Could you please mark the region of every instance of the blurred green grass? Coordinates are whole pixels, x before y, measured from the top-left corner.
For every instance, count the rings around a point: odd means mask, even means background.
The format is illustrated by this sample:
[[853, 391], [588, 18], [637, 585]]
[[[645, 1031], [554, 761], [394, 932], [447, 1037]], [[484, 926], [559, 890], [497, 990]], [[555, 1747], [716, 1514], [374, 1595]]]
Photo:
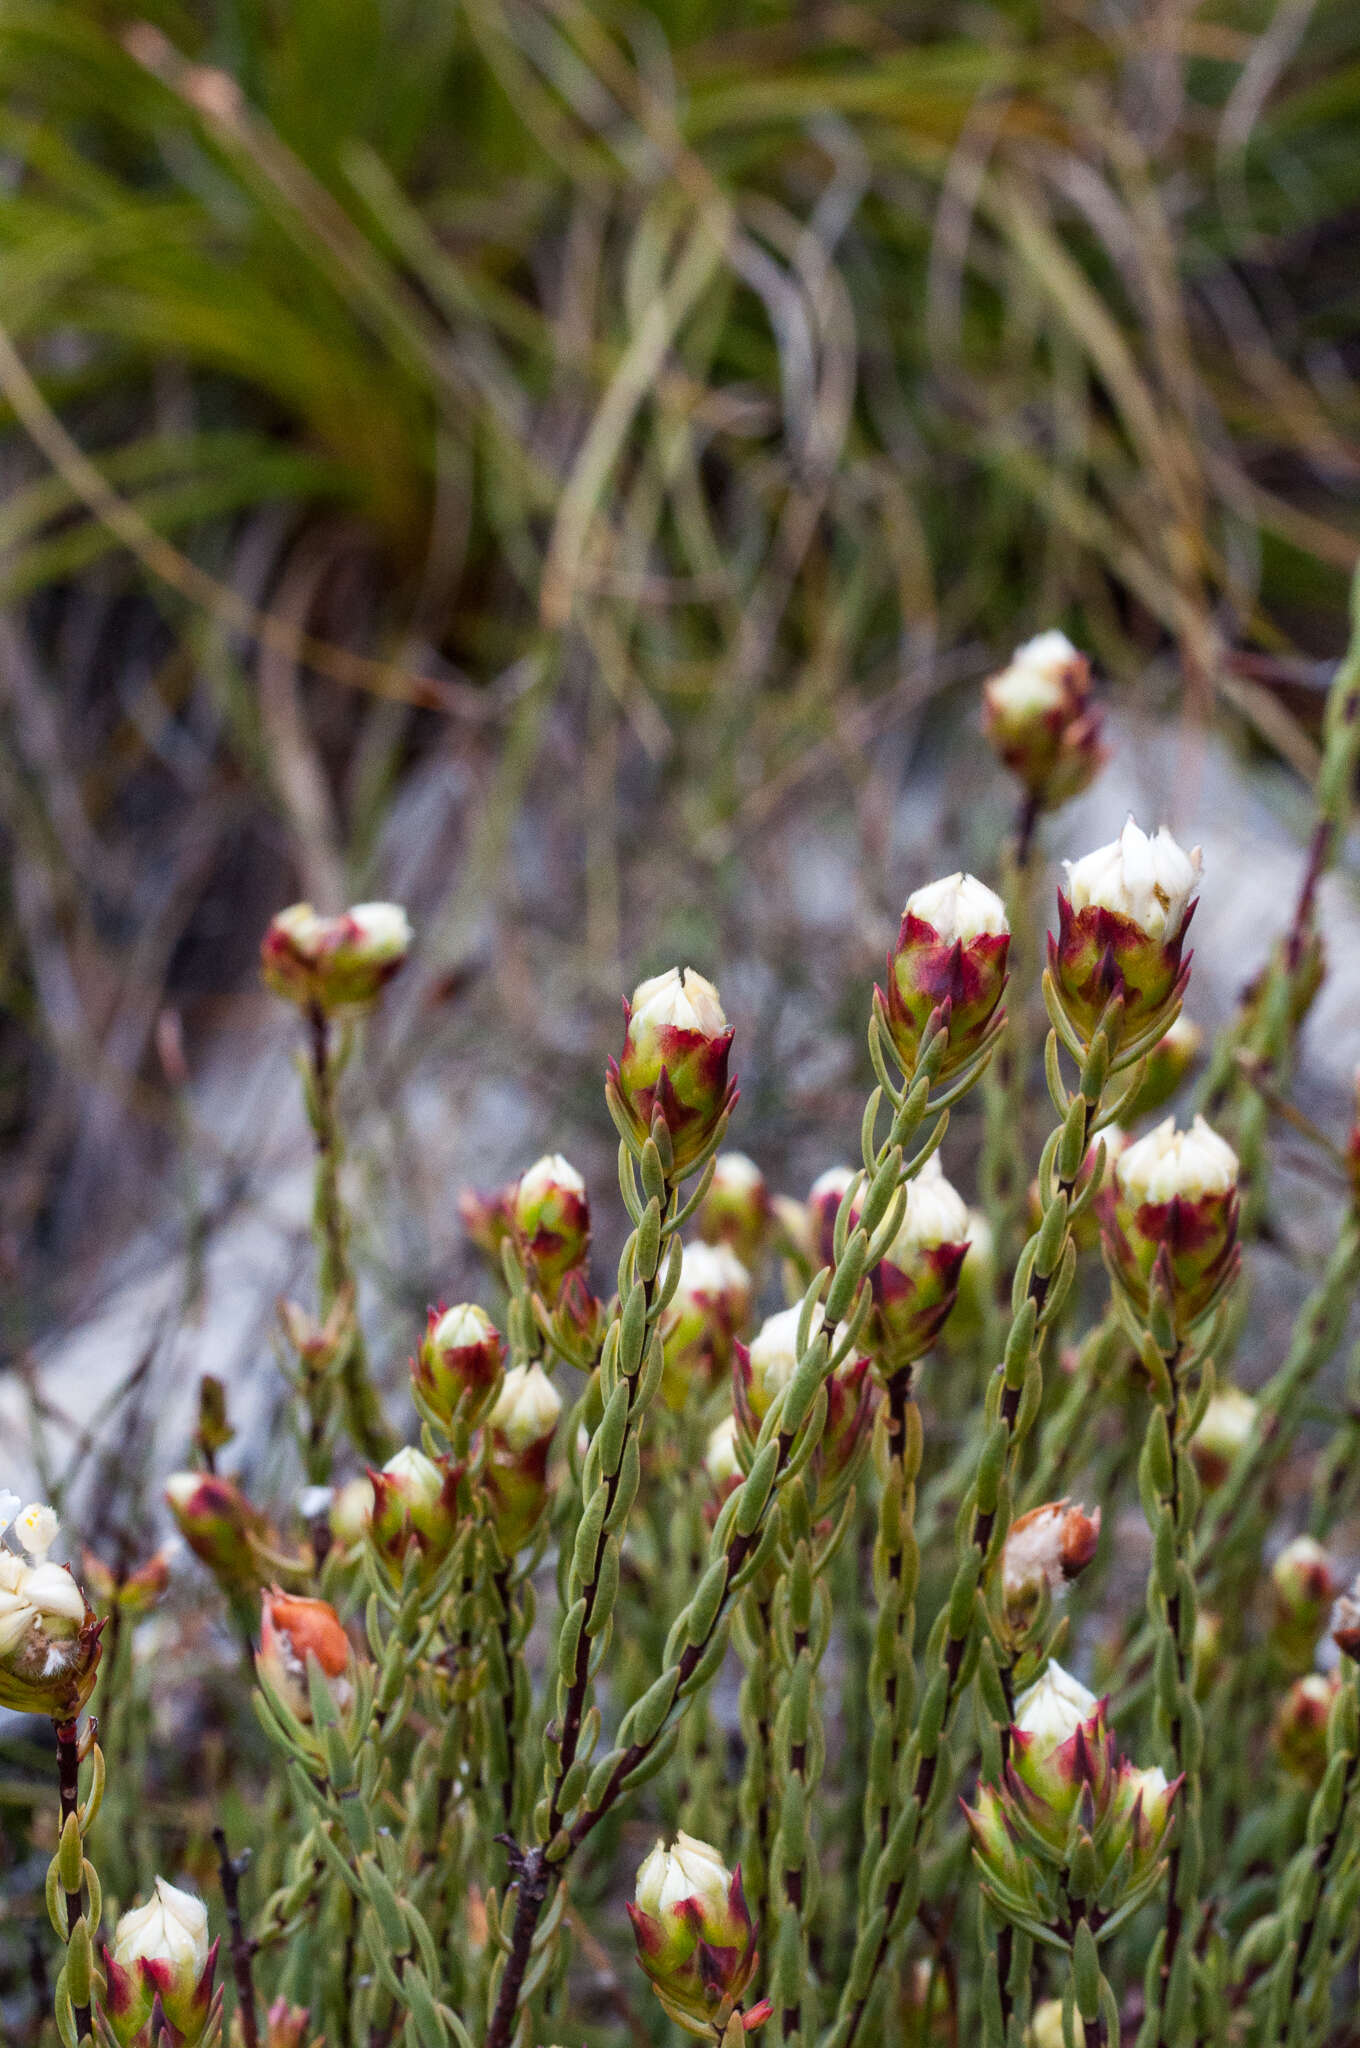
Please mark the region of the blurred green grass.
[[300, 888], [326, 899], [365, 888], [391, 789], [413, 761], [440, 749], [476, 762], [483, 795], [470, 853], [430, 938], [436, 968], [455, 970], [557, 703], [588, 737], [581, 810], [585, 951], [611, 970], [622, 944], [617, 852], [625, 790], [643, 778], [656, 846], [721, 847], [733, 820], [828, 771], [855, 783], [881, 734], [1038, 627], [1061, 622], [1130, 690], [1153, 655], [1170, 656], [1189, 715], [1226, 718], [1290, 760], [1307, 761], [1313, 660], [1341, 646], [1346, 575], [1356, 555], [1360, 21], [1350, 0], [1229, 0], [1208, 9], [1035, 4], [612, 6], [576, 0], [260, 0], [131, 8], [104, 0], [11, 0], [0, 20], [1, 715], [7, 876], [0, 941], [10, 1020], [0, 1040], [0, 1124], [16, 1165], [0, 1218], [0, 1253], [18, 1270], [35, 1228], [51, 1248], [70, 1238], [121, 1118], [157, 1122], [156, 1026], [165, 1006], [231, 989], [247, 974], [255, 917]]

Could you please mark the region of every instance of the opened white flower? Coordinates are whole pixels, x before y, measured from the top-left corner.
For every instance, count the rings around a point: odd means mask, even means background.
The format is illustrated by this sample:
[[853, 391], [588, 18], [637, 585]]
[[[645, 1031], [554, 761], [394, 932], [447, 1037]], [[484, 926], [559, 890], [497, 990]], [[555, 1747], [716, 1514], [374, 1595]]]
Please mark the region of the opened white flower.
[[1098, 1698], [1054, 1660], [1050, 1660], [1042, 1676], [1021, 1695], [1016, 1704], [1015, 1726], [1032, 1739], [1034, 1758], [1036, 1762], [1065, 1742], [1097, 1712]]
[[679, 969], [672, 967], [638, 985], [634, 992], [631, 1005], [630, 1036], [637, 1040], [645, 1033], [668, 1027], [696, 1032], [714, 1038], [726, 1030], [727, 1022], [717, 990], [713, 984], [692, 968]]
[[157, 1876], [151, 1898], [144, 1905], [124, 1913], [117, 1923], [112, 1951], [115, 1962], [129, 1971], [141, 1960], [167, 1963], [179, 1981], [196, 1983], [206, 1964], [209, 1950], [208, 1919], [203, 1900]]
[[490, 1414], [490, 1426], [502, 1435], [512, 1452], [521, 1453], [540, 1443], [554, 1432], [563, 1401], [537, 1361], [513, 1367], [506, 1373], [498, 1399]]
[[959, 941], [966, 945], [979, 937], [1006, 934], [1009, 930], [1005, 907], [1000, 897], [971, 874], [958, 872], [917, 889], [907, 899], [903, 915], [919, 919], [933, 928], [941, 942], [951, 945]]
[[1119, 1187], [1127, 1200], [1138, 1205], [1167, 1203], [1176, 1198], [1190, 1202], [1227, 1194], [1237, 1185], [1238, 1159], [1231, 1146], [1198, 1114], [1188, 1131], [1177, 1131], [1174, 1118], [1167, 1118], [1150, 1133], [1127, 1147], [1119, 1156], [1114, 1167]]
[[681, 1831], [670, 1849], [659, 1839], [638, 1870], [634, 1900], [639, 1909], [657, 1919], [692, 1897], [698, 1899], [709, 1915], [721, 1915], [727, 1907], [731, 1876], [716, 1848]]
[[1093, 905], [1129, 918], [1151, 941], [1176, 936], [1192, 899], [1197, 892], [1202, 866], [1201, 848], [1195, 847], [1187, 854], [1164, 826], [1149, 838], [1130, 815], [1118, 839], [1074, 862], [1065, 862], [1070, 903], [1075, 913]]
[[[8, 1654], [20, 1646], [36, 1623], [54, 1644], [66, 1643], [81, 1629], [86, 1613], [84, 1597], [67, 1568], [46, 1560], [59, 1532], [57, 1516], [50, 1506], [34, 1502], [15, 1515], [19, 1497], [8, 1493], [0, 1499], [0, 1536], [11, 1523], [15, 1534], [36, 1561], [31, 1562], [8, 1549], [0, 1546], [0, 1657]], [[52, 1654], [59, 1659], [65, 1653], [57, 1649]]]
[[45, 1559], [56, 1541], [59, 1531], [58, 1517], [51, 1506], [35, 1501], [24, 1508], [14, 1523], [15, 1534], [29, 1555], [39, 1562]]

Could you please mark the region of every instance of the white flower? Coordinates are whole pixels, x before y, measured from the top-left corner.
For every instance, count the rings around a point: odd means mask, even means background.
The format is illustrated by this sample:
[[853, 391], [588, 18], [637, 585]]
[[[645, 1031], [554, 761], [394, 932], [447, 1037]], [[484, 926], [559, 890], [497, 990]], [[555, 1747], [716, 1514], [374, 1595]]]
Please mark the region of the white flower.
[[277, 913], [271, 921], [271, 930], [283, 936], [303, 959], [314, 961], [319, 954], [330, 926], [329, 921], [321, 917], [310, 903], [301, 902], [286, 907]]
[[[777, 1397], [790, 1383], [798, 1362], [797, 1336], [802, 1306], [796, 1305], [766, 1318], [749, 1347], [752, 1407], [762, 1418]], [[809, 1342], [818, 1333], [824, 1320], [824, 1312], [820, 1304], [814, 1304], [808, 1332]]]
[[201, 1898], [173, 1886], [158, 1876], [155, 1881], [153, 1894], [146, 1904], [122, 1915], [116, 1926], [112, 1955], [121, 1968], [132, 1970], [140, 1959], [167, 1962], [180, 1983], [197, 1983], [207, 1962], [209, 1947], [207, 1912]]
[[1168, 1117], [1149, 1134], [1129, 1146], [1119, 1156], [1114, 1167], [1119, 1188], [1132, 1204], [1164, 1204], [1177, 1197], [1187, 1201], [1228, 1194], [1236, 1185], [1239, 1162], [1233, 1149], [1210, 1126], [1200, 1114], [1188, 1131], [1177, 1132], [1174, 1117]]
[[669, 1850], [659, 1838], [639, 1869], [635, 1889], [635, 1904], [652, 1918], [659, 1918], [692, 1897], [698, 1899], [711, 1916], [721, 1915], [727, 1908], [731, 1877], [718, 1851], [708, 1844], [681, 1831]]
[[1175, 938], [1199, 883], [1203, 857], [1199, 846], [1186, 853], [1164, 826], [1152, 838], [1141, 831], [1131, 814], [1117, 840], [1073, 862], [1065, 862], [1069, 899], [1075, 913], [1093, 904], [1131, 919], [1149, 939]]
[[347, 912], [352, 925], [357, 928], [357, 941], [367, 962], [375, 965], [404, 959], [412, 941], [413, 933], [404, 907], [388, 902], [372, 902], [354, 906]]
[[[767, 1317], [751, 1343], [748, 1352], [750, 1375], [749, 1398], [753, 1412], [762, 1420], [776, 1398], [792, 1380], [798, 1362], [797, 1335], [802, 1309], [797, 1305]], [[812, 1309], [808, 1330], [809, 1345], [823, 1327], [825, 1314], [822, 1304], [816, 1302]], [[832, 1337], [833, 1350], [844, 1335], [845, 1326], [838, 1323]]]
[[506, 1373], [499, 1396], [489, 1418], [491, 1427], [501, 1432], [513, 1453], [521, 1453], [540, 1443], [554, 1431], [562, 1406], [561, 1397], [536, 1361], [527, 1366], [514, 1366]]
[[737, 1452], [737, 1421], [734, 1414], [728, 1414], [715, 1426], [708, 1437], [704, 1458], [705, 1470], [715, 1486], [721, 1487], [733, 1479], [739, 1480], [743, 1475]]
[[478, 1304], [462, 1303], [445, 1310], [430, 1332], [427, 1341], [435, 1350], [458, 1350], [484, 1343], [496, 1334], [492, 1320]]
[[1099, 1705], [1098, 1698], [1054, 1660], [1050, 1660], [1042, 1676], [1021, 1695], [1016, 1704], [1015, 1725], [1036, 1742], [1035, 1761], [1040, 1760], [1070, 1738], [1082, 1724], [1090, 1720]]
[[630, 1006], [629, 1036], [637, 1040], [642, 1032], [651, 1033], [666, 1027], [695, 1032], [711, 1038], [722, 1036], [728, 1027], [716, 987], [692, 968], [670, 969], [637, 985]]
[[838, 1204], [845, 1191], [859, 1175], [849, 1166], [837, 1165], [827, 1169], [816, 1178], [809, 1192], [809, 1203], [818, 1204], [833, 1197]]
[[941, 942], [951, 945], [956, 942], [967, 944], [980, 936], [1006, 934], [1009, 929], [1005, 907], [999, 896], [971, 875], [958, 872], [917, 889], [907, 899], [904, 914], [913, 916], [932, 926]]
[[1052, 630], [1036, 636], [1016, 649], [1009, 664], [987, 681], [987, 697], [998, 712], [1011, 716], [1042, 715], [1069, 705], [1069, 673], [1073, 664], [1082, 660], [1074, 646], [1062, 631]]
[[1230, 1461], [1242, 1447], [1250, 1441], [1256, 1429], [1258, 1404], [1252, 1396], [1231, 1385], [1223, 1385], [1211, 1396], [1193, 1440], [1195, 1447], [1223, 1461]]
[[585, 1194], [585, 1183], [581, 1175], [561, 1153], [543, 1156], [526, 1171], [519, 1183], [517, 1200], [527, 1208], [529, 1204], [543, 1200], [555, 1189], [561, 1189], [573, 1194]]
[[711, 1245], [701, 1241], [685, 1244], [682, 1250], [681, 1273], [672, 1306], [686, 1306], [701, 1297], [710, 1301], [727, 1301], [738, 1311], [750, 1300], [751, 1282], [747, 1268], [729, 1245], [722, 1243]]
[[30, 1556], [40, 1562], [46, 1558], [57, 1538], [59, 1531], [59, 1522], [55, 1510], [50, 1506], [35, 1501], [23, 1509], [14, 1524], [16, 1536]]
[[916, 1177], [906, 1186], [907, 1200], [904, 1216], [887, 1254], [888, 1260], [900, 1266], [910, 1265], [913, 1254], [945, 1244], [960, 1244], [968, 1241], [971, 1228], [969, 1211], [962, 1198], [945, 1176], [937, 1154], [932, 1154]]
[[710, 1189], [742, 1196], [760, 1192], [765, 1186], [764, 1176], [757, 1164], [746, 1154], [734, 1151], [718, 1153]]
[[439, 1469], [419, 1447], [407, 1445], [403, 1447], [390, 1458], [382, 1468], [383, 1475], [395, 1481], [399, 1492], [407, 1498], [421, 1504], [432, 1505], [441, 1498], [444, 1487], [444, 1478]]
[[50, 1506], [33, 1502], [15, 1516], [19, 1498], [12, 1494], [0, 1495], [0, 1537], [12, 1522], [15, 1533], [35, 1562], [0, 1546], [0, 1657], [16, 1649], [36, 1624], [55, 1641], [77, 1634], [85, 1619], [85, 1598], [66, 1567], [49, 1561], [47, 1554], [59, 1535], [58, 1517]]

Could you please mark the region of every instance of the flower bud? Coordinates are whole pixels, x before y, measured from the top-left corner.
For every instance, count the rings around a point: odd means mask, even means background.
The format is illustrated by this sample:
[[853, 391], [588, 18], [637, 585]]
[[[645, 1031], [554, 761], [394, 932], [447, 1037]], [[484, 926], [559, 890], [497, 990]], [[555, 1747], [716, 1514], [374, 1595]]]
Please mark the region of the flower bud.
[[537, 1528], [548, 1498], [547, 1473], [549, 1452], [562, 1405], [561, 1397], [537, 1362], [513, 1367], [505, 1376], [499, 1396], [487, 1423], [489, 1438], [485, 1477], [490, 1518], [503, 1556], [509, 1559], [526, 1546]]
[[82, 1553], [82, 1578], [85, 1592], [98, 1608], [111, 1612], [115, 1607], [129, 1618], [138, 1618], [152, 1610], [167, 1591], [170, 1577], [170, 1550], [163, 1547], [141, 1565], [121, 1577], [87, 1547]]
[[1360, 1663], [1360, 1578], [1357, 1578], [1348, 1592], [1340, 1595], [1334, 1604], [1330, 1619], [1330, 1633], [1342, 1655]]
[[254, 1662], [262, 1682], [280, 1698], [304, 1725], [312, 1720], [307, 1664], [309, 1658], [314, 1659], [338, 1707], [346, 1707], [353, 1695], [349, 1677], [351, 1646], [334, 1608], [324, 1600], [286, 1595], [276, 1587], [265, 1593], [262, 1600], [260, 1646]]
[[1299, 1678], [1290, 1686], [1281, 1703], [1272, 1728], [1272, 1741], [1280, 1762], [1289, 1774], [1315, 1786], [1321, 1782], [1327, 1766], [1327, 1727], [1331, 1708], [1341, 1682], [1338, 1671], [1325, 1675], [1315, 1672]]
[[1051, 1659], [1040, 1679], [1019, 1697], [1011, 1733], [1011, 1757], [1006, 1776], [1007, 1792], [1032, 1827], [1055, 1855], [1064, 1848], [1072, 1815], [1086, 1793], [1099, 1811], [1111, 1795], [1115, 1771], [1113, 1741], [1106, 1724], [1106, 1705]]
[[125, 2048], [150, 2042], [157, 2029], [152, 2014], [157, 2002], [183, 2048], [194, 2048], [207, 2032], [214, 2003], [212, 1986], [218, 1944], [209, 1945], [206, 1907], [198, 1897], [157, 1877], [150, 1900], [120, 1916], [111, 1949], [103, 1947], [107, 1983], [102, 2011], [116, 2040]]
[[1152, 1114], [1166, 1103], [1180, 1086], [1198, 1055], [1203, 1042], [1203, 1032], [1181, 1012], [1147, 1055], [1143, 1083], [1135, 1099], [1123, 1112], [1131, 1123]]
[[54, 1509], [37, 1502], [19, 1512], [17, 1495], [0, 1494], [0, 1540], [12, 1528], [28, 1555], [23, 1557], [0, 1542], [0, 1706], [17, 1712], [45, 1714], [57, 1719], [74, 1719], [93, 1690], [100, 1652], [101, 1627], [69, 1569], [47, 1557], [60, 1529]]
[[1098, 1506], [1092, 1514], [1064, 1499], [1032, 1509], [1012, 1523], [1002, 1550], [1001, 1585], [1004, 1624], [1012, 1639], [1024, 1640], [1046, 1616], [1050, 1602], [1093, 1560], [1099, 1540], [1102, 1514]]
[[813, 1255], [817, 1266], [835, 1266], [834, 1228], [841, 1202], [847, 1188], [863, 1177], [848, 1166], [836, 1165], [825, 1170], [814, 1182], [807, 1198], [807, 1212], [813, 1243]]
[[513, 1211], [514, 1231], [530, 1285], [540, 1293], [550, 1308], [555, 1304], [567, 1275], [587, 1262], [590, 1242], [590, 1211], [583, 1178], [561, 1154], [545, 1155], [526, 1171], [516, 1186]]
[[897, 1055], [907, 1076], [913, 1072], [922, 1039], [933, 1015], [938, 1011], [947, 1034], [947, 1047], [936, 1078], [942, 1085], [979, 1051], [994, 1027], [1005, 982], [1010, 929], [1002, 899], [972, 876], [958, 873], [920, 888], [907, 899], [895, 948], [888, 962], [888, 993], [878, 992]]
[[481, 1252], [496, 1275], [501, 1273], [501, 1248], [514, 1229], [514, 1208], [519, 1182], [514, 1180], [497, 1190], [489, 1192], [467, 1189], [458, 1194], [457, 1205], [460, 1220], [468, 1240]]
[[738, 1450], [738, 1424], [735, 1412], [723, 1417], [711, 1431], [707, 1440], [704, 1457], [705, 1470], [721, 1502], [744, 1477]]
[[752, 1283], [745, 1267], [729, 1245], [700, 1243], [684, 1245], [679, 1281], [666, 1313], [663, 1329], [665, 1365], [661, 1391], [668, 1407], [678, 1413], [685, 1405], [692, 1383], [710, 1386], [730, 1372], [735, 1336], [746, 1324], [751, 1309]]
[[1184, 939], [1194, 908], [1202, 862], [1199, 847], [1186, 854], [1164, 826], [1152, 838], [1142, 832], [1130, 816], [1118, 840], [1078, 860], [1066, 863], [1068, 892], [1059, 891], [1059, 935], [1048, 939], [1049, 964], [1069, 1017], [1081, 1038], [1090, 1038], [1110, 997], [1118, 991], [1124, 996], [1124, 1033], [1143, 1030], [1182, 992], [1190, 963], [1181, 959]]
[[411, 1367], [412, 1382], [431, 1411], [447, 1426], [458, 1412], [469, 1424], [477, 1420], [491, 1400], [500, 1382], [504, 1356], [504, 1343], [488, 1315], [477, 1304], [466, 1303], [428, 1311], [426, 1334]]
[[1018, 777], [1038, 809], [1053, 810], [1087, 787], [1108, 757], [1100, 742], [1101, 716], [1091, 701], [1090, 664], [1061, 632], [1049, 630], [1018, 648], [1008, 666], [990, 678], [983, 690], [983, 726], [986, 737], [1006, 766]]
[[231, 1480], [209, 1473], [187, 1471], [172, 1475], [166, 1482], [165, 1497], [179, 1529], [190, 1549], [207, 1567], [225, 1591], [254, 1593], [263, 1582], [258, 1559], [259, 1546], [269, 1543], [269, 1528], [264, 1518]]
[[306, 2009], [290, 2004], [285, 1998], [278, 1998], [268, 2008], [263, 2048], [304, 2048], [312, 2032], [310, 2015]]
[[1293, 1662], [1311, 1662], [1313, 1650], [1322, 1632], [1337, 1589], [1329, 1557], [1318, 1541], [1307, 1535], [1299, 1535], [1286, 1544], [1273, 1561], [1270, 1574], [1277, 1638], [1283, 1651]]
[[1258, 1404], [1253, 1397], [1230, 1385], [1222, 1385], [1212, 1394], [1190, 1446], [1197, 1473], [1206, 1490], [1212, 1492], [1225, 1481], [1239, 1452], [1256, 1434]]
[[378, 1471], [368, 1473], [374, 1492], [369, 1534], [378, 1552], [399, 1574], [408, 1553], [414, 1548], [421, 1554], [422, 1576], [432, 1576], [451, 1550], [458, 1526], [463, 1467], [443, 1458], [432, 1460], [418, 1447], [404, 1446]]
[[1122, 1759], [1116, 1775], [1112, 1808], [1121, 1839], [1121, 1849], [1126, 1842], [1132, 1850], [1131, 1876], [1134, 1881], [1150, 1875], [1160, 1856], [1170, 1829], [1174, 1799], [1183, 1782], [1183, 1776], [1170, 1783], [1160, 1767], [1141, 1769]]
[[874, 1306], [863, 1341], [883, 1373], [889, 1375], [919, 1359], [933, 1344], [954, 1304], [968, 1246], [969, 1215], [966, 1205], [944, 1175], [936, 1153], [906, 1187], [906, 1206], [901, 1223], [886, 1253], [871, 1275]]
[[755, 1934], [738, 1871], [730, 1874], [713, 1847], [682, 1832], [669, 1849], [659, 1840], [638, 1871], [634, 1901], [628, 1905], [639, 1961], [669, 2017], [684, 2025], [686, 2021], [709, 2024], [730, 2014], [749, 1982], [757, 1961]]
[[366, 1473], [350, 1478], [333, 1492], [328, 1511], [328, 1522], [333, 1541], [345, 1550], [351, 1549], [366, 1537], [371, 1524], [374, 1501], [373, 1483]]
[[1178, 1332], [1183, 1332], [1210, 1310], [1237, 1272], [1238, 1161], [1231, 1147], [1198, 1115], [1189, 1131], [1178, 1132], [1171, 1117], [1122, 1153], [1115, 1164], [1113, 1185], [1099, 1195], [1102, 1238], [1110, 1268], [1140, 1310], [1146, 1310], [1153, 1273], [1167, 1292]]
[[710, 1187], [695, 1217], [699, 1236], [706, 1244], [727, 1244], [748, 1269], [754, 1262], [765, 1244], [771, 1226], [771, 1195], [761, 1169], [746, 1155], [739, 1152], [720, 1152], [716, 1157]]
[[624, 1007], [626, 1034], [621, 1060], [609, 1063], [608, 1089], [612, 1100], [640, 1143], [650, 1134], [654, 1116], [659, 1114], [669, 1134], [674, 1176], [680, 1177], [697, 1162], [736, 1100], [736, 1084], [727, 1077], [733, 1032], [727, 1023], [716, 988], [692, 969], [671, 969], [640, 984]]
[[335, 917], [320, 917], [310, 904], [300, 903], [283, 910], [271, 920], [261, 947], [262, 973], [270, 989], [304, 1009], [318, 1008], [327, 1013], [368, 1007], [403, 963], [413, 938], [404, 909], [391, 903], [362, 903]]
[[[874, 1399], [867, 1356], [854, 1350], [825, 1381], [827, 1401], [826, 1421], [809, 1469], [814, 1518], [825, 1517], [842, 1498], [867, 1447], [872, 1423]], [[743, 1436], [753, 1442], [773, 1402], [790, 1384], [798, 1363], [797, 1336], [802, 1307], [797, 1305], [767, 1318], [749, 1347], [737, 1342], [734, 1361], [734, 1407]], [[809, 1342], [820, 1332], [825, 1319], [821, 1304], [814, 1304], [809, 1325]], [[840, 1325], [832, 1335], [832, 1349], [842, 1340]]]

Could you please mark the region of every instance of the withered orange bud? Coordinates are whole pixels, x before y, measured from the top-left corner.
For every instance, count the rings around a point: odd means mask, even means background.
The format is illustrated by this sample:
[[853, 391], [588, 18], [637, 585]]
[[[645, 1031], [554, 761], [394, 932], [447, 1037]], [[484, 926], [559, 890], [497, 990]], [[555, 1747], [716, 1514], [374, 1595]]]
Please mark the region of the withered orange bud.
[[1095, 1554], [1102, 1524], [1099, 1506], [1092, 1513], [1064, 1498], [1035, 1508], [1016, 1520], [1008, 1533], [1002, 1552], [1001, 1587], [1005, 1624], [1014, 1636], [1023, 1636], [1042, 1620], [1052, 1599], [1091, 1562]]
[[307, 1659], [314, 1658], [340, 1705], [346, 1704], [349, 1694], [347, 1675], [352, 1656], [350, 1642], [333, 1607], [323, 1600], [285, 1594], [275, 1586], [262, 1597], [260, 1648], [255, 1659], [259, 1674], [303, 1722], [311, 1719], [307, 1680]]

